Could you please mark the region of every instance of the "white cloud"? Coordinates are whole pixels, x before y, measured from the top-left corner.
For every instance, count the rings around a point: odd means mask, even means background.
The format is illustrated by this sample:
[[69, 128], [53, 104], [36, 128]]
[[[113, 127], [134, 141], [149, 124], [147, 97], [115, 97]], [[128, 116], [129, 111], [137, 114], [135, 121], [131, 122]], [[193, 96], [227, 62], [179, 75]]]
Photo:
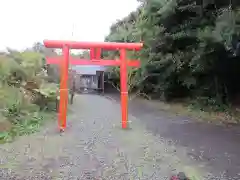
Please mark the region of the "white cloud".
[[[0, 0], [0, 20], [1, 24], [0, 29], [0, 49], [4, 49], [7, 47], [18, 49], [22, 49], [30, 46], [37, 41], [42, 41], [45, 39], [64, 39], [80, 41], [103, 41], [104, 36], [108, 34], [110, 25], [117, 20], [127, 15], [137, 7], [138, 3], [134, 0]], [[72, 30], [73, 32], [73, 38], [72, 35]]]

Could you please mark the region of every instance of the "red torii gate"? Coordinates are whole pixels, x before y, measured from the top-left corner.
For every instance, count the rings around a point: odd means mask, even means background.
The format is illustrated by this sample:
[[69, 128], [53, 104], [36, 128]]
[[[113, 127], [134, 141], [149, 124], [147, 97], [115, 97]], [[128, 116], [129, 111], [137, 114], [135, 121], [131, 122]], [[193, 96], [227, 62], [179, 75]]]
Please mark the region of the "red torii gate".
[[[141, 43], [125, 43], [103, 42], [80, 42], [70, 41], [48, 40], [44, 40], [44, 44], [46, 48], [58, 48], [62, 49], [62, 53], [63, 57], [47, 57], [47, 64], [61, 64], [61, 71], [60, 94], [59, 115], [58, 119], [59, 127], [60, 131], [64, 131], [66, 127], [67, 109], [68, 99], [68, 75], [69, 63], [75, 65], [91, 65], [114, 66], [120, 66], [120, 80], [121, 100], [122, 122], [122, 128], [127, 128], [128, 123], [128, 95], [127, 78], [127, 66], [138, 67], [140, 66], [140, 61], [136, 60], [126, 60], [126, 50], [133, 50], [138, 51], [142, 48], [143, 44]], [[84, 59], [73, 58], [69, 56], [70, 49], [90, 49], [90, 60]], [[110, 50], [120, 50], [120, 60], [107, 60], [101, 59], [101, 49]]]

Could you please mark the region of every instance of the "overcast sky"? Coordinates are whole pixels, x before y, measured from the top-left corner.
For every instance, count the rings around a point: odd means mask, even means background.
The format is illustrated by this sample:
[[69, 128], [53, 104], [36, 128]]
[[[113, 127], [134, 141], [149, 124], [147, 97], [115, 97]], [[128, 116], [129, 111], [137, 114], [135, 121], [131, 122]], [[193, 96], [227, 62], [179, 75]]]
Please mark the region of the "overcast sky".
[[[124, 17], [137, 8], [138, 4], [135, 0], [0, 0], [0, 51], [8, 47], [20, 50], [30, 46], [37, 41], [42, 41], [45, 39], [61, 39], [81, 41], [103, 41], [105, 36], [109, 33], [109, 28], [113, 22]], [[71, 35], [73, 30], [73, 36]]]

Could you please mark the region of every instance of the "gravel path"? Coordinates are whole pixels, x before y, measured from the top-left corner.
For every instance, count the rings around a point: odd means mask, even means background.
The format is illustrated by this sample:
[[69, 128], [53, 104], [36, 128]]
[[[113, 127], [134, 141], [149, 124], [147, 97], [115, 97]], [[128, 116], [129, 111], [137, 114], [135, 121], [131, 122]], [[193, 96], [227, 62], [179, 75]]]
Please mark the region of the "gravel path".
[[121, 122], [120, 108], [119, 104], [100, 96], [87, 94], [76, 96], [74, 105], [71, 107], [73, 112], [68, 116], [68, 127], [65, 133], [61, 137], [57, 131], [55, 123], [50, 123], [40, 132], [30, 136], [20, 138], [15, 143], [0, 145], [0, 155], [1, 159], [0, 164], [1, 169], [0, 174], [1, 180], [25, 180], [29, 179], [48, 180], [62, 179], [63, 180], [85, 179], [112, 180], [116, 179], [121, 180], [147, 180], [168, 179], [170, 175], [179, 171], [186, 171], [197, 178], [203, 180], [210, 170], [207, 167], [203, 162], [197, 163], [189, 158], [184, 147], [179, 147], [169, 140], [155, 135], [147, 131], [140, 121], [129, 114], [129, 120], [131, 120], [131, 129], [122, 131], [120, 122]]

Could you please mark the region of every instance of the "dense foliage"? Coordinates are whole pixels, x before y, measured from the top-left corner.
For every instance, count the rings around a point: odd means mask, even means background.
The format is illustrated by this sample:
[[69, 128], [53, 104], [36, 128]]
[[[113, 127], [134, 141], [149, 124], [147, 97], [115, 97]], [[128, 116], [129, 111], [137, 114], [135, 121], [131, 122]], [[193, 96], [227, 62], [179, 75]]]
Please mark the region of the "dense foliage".
[[[131, 42], [135, 42], [144, 41], [144, 49], [140, 52], [128, 54], [131, 57], [140, 58], [142, 63], [142, 68], [133, 71], [131, 79], [132, 90], [137, 89], [142, 92], [167, 100], [172, 100], [178, 98], [196, 98], [204, 104], [229, 104], [239, 96], [240, 85], [237, 80], [240, 76], [240, 60], [238, 47], [239, 38], [240, 12], [238, 8], [240, 1], [234, 0], [159, 0], [141, 0], [141, 6], [125, 18], [112, 25], [110, 33], [104, 41]], [[117, 67], [111, 70], [112, 80], [119, 84], [119, 71]], [[114, 52], [104, 54], [110, 57], [119, 56]]]
[[50, 51], [45, 50], [42, 45], [38, 43], [33, 48], [20, 52], [10, 49], [6, 52], [2, 52], [0, 56], [0, 142], [15, 136], [30, 133], [36, 131], [45, 118], [44, 117], [52, 114], [56, 109], [56, 104], [58, 93], [58, 88], [57, 83], [53, 83], [48, 72], [54, 68], [52, 67], [46, 68], [44, 55], [51, 55]]

